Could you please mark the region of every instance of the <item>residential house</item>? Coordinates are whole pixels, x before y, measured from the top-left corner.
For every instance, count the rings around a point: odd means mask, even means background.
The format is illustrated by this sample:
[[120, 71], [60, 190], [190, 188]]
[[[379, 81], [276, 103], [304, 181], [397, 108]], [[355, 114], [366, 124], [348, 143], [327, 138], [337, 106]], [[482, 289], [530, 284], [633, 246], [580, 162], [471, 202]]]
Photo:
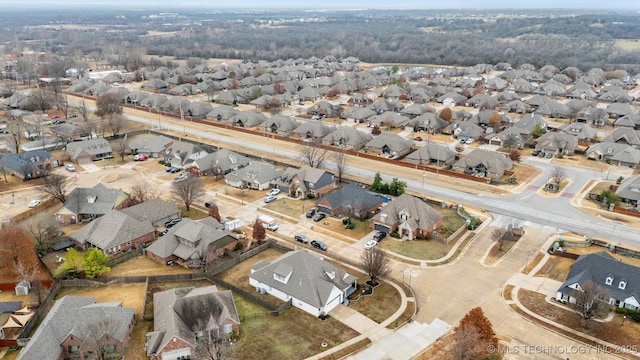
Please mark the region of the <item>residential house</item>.
[[225, 175], [225, 184], [238, 188], [245, 188], [261, 190], [270, 188], [270, 184], [274, 181], [281, 175], [281, 171], [277, 170], [275, 166], [269, 163], [263, 162], [254, 162], [245, 167], [233, 171]]
[[371, 220], [370, 225], [373, 229], [387, 233], [397, 232], [404, 240], [425, 239], [434, 231], [443, 224], [444, 216], [439, 212], [433, 208], [423, 200], [408, 194], [402, 194], [388, 204], [377, 214]]
[[414, 127], [414, 130], [419, 131], [421, 130], [431, 134], [441, 133], [450, 123], [441, 118], [437, 115], [431, 112], [427, 112], [415, 118], [411, 121]]
[[494, 178], [499, 178], [503, 176], [505, 172], [512, 169], [513, 163], [506, 155], [493, 151], [481, 149], [476, 149], [453, 164], [452, 169], [454, 171], [481, 177]]
[[249, 277], [249, 284], [254, 287], [260, 292], [274, 296], [283, 301], [291, 301], [292, 305], [314, 316], [319, 316], [328, 313], [340, 304], [344, 303], [348, 296], [357, 289], [356, 278], [343, 270], [326, 262], [316, 254], [303, 250], [287, 252], [271, 263], [260, 261], [253, 265]]
[[203, 157], [198, 159], [193, 162], [191, 168], [193, 172], [200, 176], [210, 175], [220, 177], [234, 171], [244, 167], [250, 164], [251, 160], [247, 157], [226, 149], [219, 149], [218, 151], [208, 154]]
[[292, 134], [297, 137], [304, 141], [321, 142], [324, 137], [335, 131], [335, 126], [330, 126], [325, 124], [320, 121], [307, 121], [302, 124], [292, 131]]
[[69, 236], [76, 246], [84, 250], [91, 248], [98, 248], [106, 254], [111, 256], [134, 249], [140, 248], [154, 240], [155, 236], [153, 227], [150, 222], [138, 220], [117, 210], [112, 210], [93, 221], [83, 226], [83, 227]]
[[535, 114], [526, 114], [521, 117], [518, 121], [514, 123], [513, 127], [520, 129], [519, 132], [522, 133], [530, 134], [533, 129], [537, 126], [541, 127], [546, 130], [548, 126], [547, 122], [542, 116]]
[[470, 121], [457, 121], [454, 123], [450, 124], [448, 128], [450, 129], [454, 137], [461, 138], [471, 139], [476, 140], [483, 136], [485, 132], [482, 127]]
[[611, 142], [628, 145], [636, 149], [640, 149], [640, 132], [628, 127], [620, 127], [615, 129], [605, 136], [601, 141], [604, 142]]
[[263, 122], [260, 126], [263, 131], [267, 132], [274, 133], [281, 136], [290, 136], [293, 131], [301, 124], [289, 116], [277, 114], [272, 116], [268, 119]]
[[413, 148], [415, 144], [412, 140], [404, 138], [394, 133], [387, 132], [383, 132], [365, 144], [365, 151], [377, 153], [382, 156], [391, 157], [399, 157], [408, 154]]
[[557, 155], [573, 155], [578, 144], [578, 139], [577, 137], [564, 132], [547, 132], [538, 138], [535, 147], [536, 150]]
[[617, 118], [614, 123], [614, 128], [617, 127], [627, 127], [632, 128], [636, 130], [640, 130], [640, 114], [631, 114], [621, 117]]
[[220, 121], [226, 121], [240, 112], [238, 110], [230, 106], [222, 105], [213, 108], [206, 116], [205, 118]]
[[201, 220], [197, 221], [186, 218], [170, 229], [164, 236], [160, 237], [154, 242], [146, 248], [146, 255], [151, 259], [162, 264], [167, 264], [172, 261], [186, 267], [198, 267], [202, 266], [202, 261], [206, 262], [212, 257], [218, 257], [224, 254], [225, 251], [232, 251], [235, 247], [237, 243], [237, 239], [231, 231], [227, 230], [215, 219], [210, 216]]
[[357, 106], [364, 107], [369, 106], [372, 102], [373, 104], [373, 100], [365, 94], [359, 93], [356, 93], [352, 94], [347, 103], [351, 106]]
[[616, 193], [624, 203], [627, 203], [637, 207], [640, 202], [640, 175], [636, 175], [625, 179], [621, 182], [616, 191]]
[[159, 198], [147, 201], [119, 210], [124, 214], [141, 222], [149, 222], [154, 229], [164, 225], [167, 221], [181, 217], [181, 210], [172, 202], [167, 202]]
[[65, 151], [73, 162], [82, 164], [113, 157], [113, 152], [107, 140], [103, 138], [96, 138], [87, 140], [68, 143], [66, 146]]
[[248, 128], [258, 126], [264, 122], [267, 118], [264, 114], [257, 110], [250, 110], [246, 111], [242, 111], [228, 119], [226, 123], [233, 126], [244, 127]]
[[630, 145], [622, 143], [606, 142], [601, 142], [596, 144], [592, 144], [586, 151], [587, 158], [605, 162], [615, 166], [624, 166], [637, 169], [640, 164], [640, 151]]
[[299, 169], [291, 167], [282, 172], [279, 178], [274, 181], [274, 185], [282, 191], [292, 197], [301, 198], [313, 197], [318, 198], [335, 189], [336, 183], [334, 175], [327, 171], [321, 169], [305, 166]]
[[336, 118], [340, 116], [343, 112], [343, 108], [339, 105], [334, 105], [326, 101], [320, 101], [315, 104], [307, 109], [307, 113], [311, 115], [323, 115], [329, 118]]
[[191, 102], [186, 110], [186, 115], [191, 118], [198, 119], [204, 119], [207, 115], [209, 113], [214, 109], [209, 103], [199, 102]]
[[83, 140], [90, 139], [92, 135], [90, 131], [86, 127], [78, 125], [74, 123], [62, 123], [64, 124], [53, 125], [49, 128], [50, 132], [57, 138], [61, 140], [66, 143], [67, 142]]
[[583, 291], [585, 284], [591, 283], [607, 292], [607, 299], [598, 299], [616, 307], [630, 309], [636, 311], [640, 310], [640, 268], [621, 261], [602, 251], [595, 253], [582, 255], [572, 264], [566, 279], [558, 289], [556, 295], [556, 300], [576, 303], [576, 292]]
[[196, 349], [203, 338], [207, 340], [227, 339], [239, 333], [239, 318], [231, 290], [220, 290], [214, 285], [199, 288], [193, 287], [176, 288], [159, 292], [153, 293], [154, 323], [154, 331], [147, 333], [146, 340], [146, 352], [151, 360], [182, 359], [198, 359]]
[[172, 166], [180, 168], [186, 168], [191, 166], [194, 162], [204, 158], [209, 154], [208, 147], [201, 144], [183, 141], [175, 141], [171, 147], [164, 151], [163, 156], [164, 160]]
[[457, 155], [456, 152], [443, 145], [431, 142], [427, 142], [423, 147], [418, 148], [418, 150], [409, 153], [405, 158], [408, 162], [418, 164], [435, 164], [439, 166], [452, 164], [455, 160]]
[[45, 171], [49, 169], [53, 166], [57, 166], [57, 159], [47, 152], [43, 150], [32, 150], [19, 153], [9, 153], [0, 159], [0, 163], [3, 167], [6, 174], [18, 177], [24, 181], [40, 177], [44, 175]]
[[499, 133], [495, 134], [491, 134], [486, 137], [490, 145], [497, 145], [503, 148], [523, 149], [525, 145], [531, 144], [533, 141], [533, 137], [527, 133], [526, 129], [519, 128], [514, 126], [505, 129]]
[[72, 224], [83, 221], [96, 219], [112, 210], [118, 210], [126, 207], [129, 203], [129, 195], [120, 189], [112, 189], [105, 187], [103, 184], [99, 183], [92, 188], [75, 188], [67, 195], [66, 200], [62, 208], [55, 213], [57, 221], [64, 224]]
[[391, 112], [384, 112], [368, 119], [370, 124], [374, 124], [380, 127], [385, 127], [394, 128], [406, 126], [411, 124], [411, 120], [410, 118], [399, 113]]
[[323, 144], [327, 145], [336, 146], [351, 150], [359, 150], [369, 141], [374, 137], [370, 134], [356, 129], [356, 128], [345, 126], [340, 126], [333, 132], [325, 136], [322, 140]]
[[78, 358], [93, 359], [96, 354], [104, 354], [105, 358], [111, 355], [115, 358], [122, 358], [128, 345], [135, 322], [133, 308], [123, 308], [121, 302], [96, 303], [97, 298], [66, 296], [56, 301], [24, 348], [18, 353], [17, 360], [30, 360], [34, 359], [45, 360], [72, 359]]
[[165, 155], [170, 148], [174, 145], [174, 140], [163, 135], [141, 135], [130, 141], [128, 146], [132, 153], [143, 155], [153, 158], [161, 157]]
[[577, 112], [576, 117], [576, 122], [583, 122], [592, 124], [597, 126], [601, 126], [605, 124], [608, 120], [608, 115], [604, 108], [602, 109], [590, 104], [588, 106], [584, 107]]
[[591, 143], [596, 141], [597, 131], [590, 126], [586, 123], [576, 122], [565, 125], [560, 128], [560, 132], [568, 134], [577, 137], [579, 143]]
[[322, 212], [331, 216], [346, 216], [364, 219], [368, 218], [375, 214], [382, 205], [382, 201], [379, 196], [364, 189], [356, 184], [351, 183], [323, 197], [316, 201], [316, 206], [319, 212]]

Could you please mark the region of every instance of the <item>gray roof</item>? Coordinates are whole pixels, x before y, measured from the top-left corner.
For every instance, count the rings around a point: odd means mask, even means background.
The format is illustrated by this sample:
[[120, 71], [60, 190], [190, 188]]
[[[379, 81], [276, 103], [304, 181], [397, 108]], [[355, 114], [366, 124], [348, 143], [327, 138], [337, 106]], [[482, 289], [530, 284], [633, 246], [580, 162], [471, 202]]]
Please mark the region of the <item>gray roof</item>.
[[452, 150], [445, 146], [435, 143], [431, 142], [427, 142], [424, 146], [406, 156], [407, 159], [419, 161], [429, 161], [433, 160], [442, 162], [446, 162], [456, 157], [456, 152]]
[[454, 164], [454, 167], [461, 167], [465, 168], [478, 166], [479, 164], [483, 164], [488, 171], [495, 174], [502, 174], [504, 171], [512, 168], [513, 162], [504, 154], [493, 151], [481, 149], [476, 149], [462, 158]]
[[343, 207], [347, 207], [350, 205], [354, 207], [357, 205], [360, 206], [363, 211], [367, 211], [372, 208], [377, 204], [381, 204], [381, 199], [376, 195], [364, 189], [356, 184], [351, 183], [327, 195], [323, 198], [317, 201], [316, 204], [321, 201], [327, 201], [333, 210]]
[[[147, 248], [148, 251], [163, 258], [174, 255], [184, 260], [194, 259], [197, 258], [201, 251], [212, 244], [223, 246], [236, 239], [230, 231], [224, 229], [215, 219], [209, 217], [199, 221], [195, 221], [185, 217], [181, 222], [171, 228], [165, 236], [160, 237]], [[179, 242], [179, 238], [184, 239], [183, 243]], [[191, 243], [190, 245], [185, 242]]]
[[11, 302], [0, 302], [0, 314], [5, 313], [12, 313], [18, 310], [22, 307], [22, 302], [20, 301], [13, 301]]
[[196, 166], [202, 171], [205, 171], [215, 167], [219, 168], [223, 174], [235, 169], [243, 167], [251, 163], [251, 160], [247, 157], [226, 149], [221, 149], [213, 153], [207, 154], [206, 156], [195, 161]]
[[545, 130], [547, 127], [547, 123], [542, 116], [535, 114], [525, 114], [512, 126], [526, 130], [526, 133], [530, 133], [536, 125], [541, 125]]
[[227, 290], [218, 291], [215, 285], [198, 288], [192, 287], [176, 288], [160, 292], [154, 293], [154, 331], [147, 334], [147, 355], [151, 356], [162, 350], [173, 337], [177, 337], [191, 344], [195, 344], [195, 332], [203, 330], [211, 330], [220, 328], [224, 321], [228, 319], [239, 324], [239, 319], [231, 291]]
[[396, 152], [400, 152], [415, 145], [414, 144], [413, 140], [406, 139], [394, 133], [383, 132], [379, 135], [375, 137], [366, 144], [367, 148], [378, 149], [382, 149], [385, 145], [391, 150]]
[[121, 212], [139, 221], [151, 223], [165, 219], [173, 215], [176, 215], [180, 213], [180, 209], [172, 202], [166, 202], [160, 198], [156, 198], [121, 210]]
[[277, 114], [272, 116], [261, 124], [261, 128], [265, 130], [270, 131], [271, 127], [275, 126], [278, 131], [285, 132], [289, 132], [293, 130], [301, 124], [289, 116]]
[[75, 188], [67, 197], [64, 206], [59, 212], [66, 210], [76, 215], [85, 214], [90, 214], [101, 215], [105, 214], [117, 206], [120, 200], [126, 199], [127, 194], [119, 189], [112, 189], [105, 187], [102, 183], [98, 183], [92, 188]]
[[606, 159], [624, 162], [630, 164], [640, 164], [640, 150], [634, 148], [630, 145], [622, 143], [606, 142], [599, 142], [601, 143], [594, 144], [589, 147], [586, 152], [588, 157], [595, 158], [594, 154], [599, 155]]
[[88, 325], [97, 323], [105, 319], [113, 319], [113, 327], [109, 326], [108, 329], [112, 329], [111, 335], [121, 342], [128, 333], [128, 326], [133, 323], [134, 309], [121, 307], [121, 303], [96, 303], [96, 298], [66, 296], [56, 301], [26, 346], [19, 353], [17, 359], [22, 360], [36, 359], [41, 360], [55, 360], [59, 358], [62, 349], [61, 344], [68, 336], [73, 334], [81, 339], [85, 337]]
[[579, 122], [575, 122], [561, 127], [561, 132], [569, 134], [577, 137], [579, 141], [595, 139], [598, 132], [589, 125], [585, 123]]
[[141, 152], [158, 153], [164, 150], [166, 146], [174, 142], [174, 140], [163, 135], [143, 135], [137, 137], [129, 142], [129, 148], [136, 151]]
[[[565, 281], [557, 291], [570, 295], [575, 291], [568, 286], [578, 283], [583, 284], [589, 281], [601, 287], [607, 291], [611, 297], [617, 300], [622, 301], [631, 296], [640, 302], [640, 268], [624, 263], [603, 251], [591, 254], [581, 255], [572, 265]], [[619, 289], [620, 280], [626, 283], [625, 289]], [[606, 284], [607, 277], [612, 277], [613, 281], [611, 285]]]
[[624, 127], [620, 127], [615, 129], [604, 137], [601, 141], [604, 142], [611, 142], [624, 143], [636, 146], [640, 146], [640, 131], [637, 131], [632, 128]]
[[[442, 214], [420, 199], [411, 195], [403, 194], [392, 201], [384, 207], [382, 211], [373, 217], [371, 221], [392, 225], [397, 223], [406, 222], [413, 229], [428, 229], [434, 226], [437, 222], [443, 218]], [[407, 220], [401, 220], [400, 214], [405, 212], [409, 214]]]
[[2, 158], [2, 164], [8, 168], [24, 175], [32, 172], [38, 166], [42, 165], [47, 160], [51, 158], [51, 154], [43, 150], [33, 150], [20, 153], [10, 153]]
[[[273, 288], [279, 290], [308, 304], [317, 308], [322, 308], [329, 300], [329, 296], [335, 287], [344, 292], [356, 281], [355, 277], [336, 267], [324, 261], [320, 257], [305, 250], [287, 252], [271, 263], [255, 270], [249, 277]], [[274, 272], [288, 278], [288, 282], [284, 283], [274, 279]]]
[[335, 131], [335, 127], [326, 125], [320, 121], [306, 121], [295, 129], [292, 133], [302, 136], [310, 135], [312, 137], [317, 138], [321, 138], [329, 134], [334, 131]]
[[329, 142], [332, 144], [337, 145], [342, 144], [348, 146], [358, 146], [363, 144], [372, 139], [373, 137], [370, 133], [366, 133], [362, 131], [356, 129], [352, 127], [340, 126], [334, 131], [327, 135], [323, 138], [323, 142]]
[[113, 210], [91, 222], [69, 236], [81, 244], [88, 243], [104, 251], [111, 249], [129, 241], [133, 240], [148, 234], [154, 232], [154, 228], [149, 222], [137, 220], [117, 210]]
[[269, 163], [263, 162], [256, 162], [234, 171], [224, 176], [230, 182], [242, 181], [253, 184], [265, 184], [275, 179], [281, 175], [281, 171], [277, 170], [275, 166]]
[[640, 201], [640, 175], [637, 175], [624, 179], [616, 191], [616, 194], [620, 196], [623, 199], [627, 199], [631, 200]]
[[66, 152], [74, 159], [83, 154], [95, 155], [100, 154], [111, 153], [112, 150], [107, 140], [103, 138], [96, 138], [87, 140], [71, 142], [66, 145]]
[[578, 143], [578, 138], [569, 134], [561, 132], [547, 132], [538, 138], [537, 142], [536, 149], [542, 150], [549, 151], [550, 149], [554, 151], [567, 151], [565, 150], [574, 151]]

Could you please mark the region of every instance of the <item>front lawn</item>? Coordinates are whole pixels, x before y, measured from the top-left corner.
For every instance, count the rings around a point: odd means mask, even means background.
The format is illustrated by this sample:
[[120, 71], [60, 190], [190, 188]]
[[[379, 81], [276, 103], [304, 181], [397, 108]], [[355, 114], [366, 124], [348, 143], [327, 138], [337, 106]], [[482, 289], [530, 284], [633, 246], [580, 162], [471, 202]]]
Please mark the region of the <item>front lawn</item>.
[[426, 260], [435, 260], [446, 256], [457, 242], [458, 241], [452, 241], [447, 244], [445, 244], [437, 240], [422, 240], [404, 241], [388, 237], [378, 244], [378, 246], [395, 253], [415, 259]]
[[350, 300], [349, 307], [356, 311], [361, 313], [376, 322], [380, 323], [393, 315], [400, 306], [401, 302], [400, 297], [396, 289], [392, 286], [385, 282], [383, 282], [373, 289], [372, 295], [360, 296], [355, 300]]
[[307, 199], [303, 200], [294, 198], [291, 198], [284, 194], [279, 194], [277, 200], [265, 205], [265, 208], [294, 218], [298, 218], [301, 214], [305, 213], [309, 209], [315, 208], [315, 200]]
[[445, 238], [447, 238], [463, 226], [466, 225], [466, 220], [457, 214], [456, 209], [436, 207], [433, 207], [437, 210], [444, 215], [444, 221], [443, 225], [436, 230], [437, 234]]

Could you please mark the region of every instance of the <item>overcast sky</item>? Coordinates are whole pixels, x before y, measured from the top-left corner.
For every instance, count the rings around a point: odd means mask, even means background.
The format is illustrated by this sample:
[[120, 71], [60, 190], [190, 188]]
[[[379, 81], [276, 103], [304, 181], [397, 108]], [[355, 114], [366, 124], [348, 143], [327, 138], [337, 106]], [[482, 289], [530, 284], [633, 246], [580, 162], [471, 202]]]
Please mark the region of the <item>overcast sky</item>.
[[318, 9], [324, 8], [361, 9], [365, 8], [406, 9], [490, 9], [504, 8], [525, 9], [556, 8], [622, 9], [640, 9], [640, 1], [634, 0], [620, 0], [602, 1], [588, 0], [558, 1], [546, 0], [524, 1], [502, 0], [451, 0], [447, 1], [417, 0], [382, 1], [378, 0], [352, 0], [348, 1], [340, 0], [307, 1], [293, 0], [273, 0], [269, 1], [247, 0], [224, 1], [208, 0], [96, 0], [34, 0], [28, 1], [0, 0], [0, 7], [51, 7], [62, 8], [70, 5], [81, 6], [102, 6], [129, 8], [139, 8], [168, 7], [179, 8], [196, 7], [219, 8], [294, 8], [299, 9], [303, 8]]

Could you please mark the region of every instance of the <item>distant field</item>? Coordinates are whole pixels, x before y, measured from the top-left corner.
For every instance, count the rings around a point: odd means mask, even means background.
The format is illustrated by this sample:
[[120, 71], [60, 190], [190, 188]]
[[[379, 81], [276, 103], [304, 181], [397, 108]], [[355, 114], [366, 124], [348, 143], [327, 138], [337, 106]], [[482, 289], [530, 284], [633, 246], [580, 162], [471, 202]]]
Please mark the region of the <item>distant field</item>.
[[628, 51], [631, 51], [640, 50], [640, 40], [638, 39], [630, 39], [632, 40], [624, 39], [620, 39], [615, 41], [615, 46], [620, 49]]

